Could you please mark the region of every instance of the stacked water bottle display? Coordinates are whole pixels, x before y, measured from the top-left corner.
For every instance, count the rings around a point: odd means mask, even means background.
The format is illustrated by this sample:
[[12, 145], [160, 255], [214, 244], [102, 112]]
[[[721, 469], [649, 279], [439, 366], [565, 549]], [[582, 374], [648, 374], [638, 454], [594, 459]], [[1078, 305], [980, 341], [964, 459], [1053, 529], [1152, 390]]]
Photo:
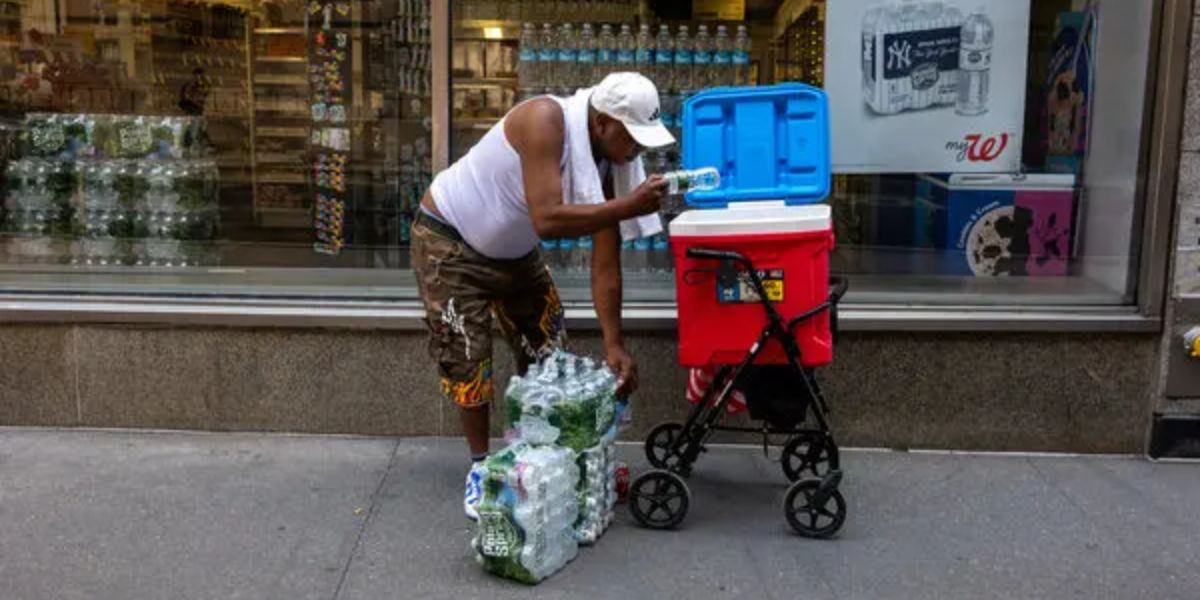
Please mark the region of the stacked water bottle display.
[[[747, 27], [739, 24], [732, 33], [728, 26], [719, 23], [713, 30], [706, 24], [696, 25], [694, 39], [688, 25], [680, 25], [673, 36], [670, 25], [660, 25], [656, 31], [648, 24], [642, 24], [635, 30], [630, 24], [601, 24], [598, 31], [590, 24], [537, 25], [525, 22], [521, 33], [518, 70], [521, 100], [545, 93], [567, 95], [579, 88], [593, 85], [611, 72], [637, 71], [652, 79], [660, 92], [662, 121], [680, 139], [682, 135], [682, 102], [697, 90], [719, 86], [752, 85], [749, 74], [751, 43]], [[629, 271], [669, 272], [672, 267], [666, 234], [623, 243], [622, 262]], [[592, 244], [590, 238], [544, 241], [542, 247], [548, 262], [559, 271], [585, 271], [589, 269]], [[664, 173], [681, 168], [680, 147], [676, 146], [646, 152], [644, 157], [647, 173]], [[682, 212], [684, 205], [680, 196], [673, 196], [664, 203], [662, 215], [667, 222]]]
[[473, 544], [479, 561], [489, 572], [528, 583], [536, 583], [558, 570], [575, 557], [578, 545], [595, 543], [612, 522], [616, 496], [615, 438], [619, 427], [629, 423], [627, 405], [616, 400], [617, 379], [605, 366], [564, 352], [557, 352], [538, 365], [533, 365], [524, 377], [513, 376], [504, 395], [511, 446], [476, 466], [483, 482], [483, 496], [477, 509], [480, 518]]
[[188, 118], [93, 115], [31, 115], [27, 117], [23, 134], [25, 157], [8, 164], [2, 229], [8, 238], [8, 252], [13, 262], [97, 265], [176, 266], [211, 264], [215, 261], [208, 242], [215, 238], [219, 218], [216, 163], [202, 157], [208, 153], [202, 121]]

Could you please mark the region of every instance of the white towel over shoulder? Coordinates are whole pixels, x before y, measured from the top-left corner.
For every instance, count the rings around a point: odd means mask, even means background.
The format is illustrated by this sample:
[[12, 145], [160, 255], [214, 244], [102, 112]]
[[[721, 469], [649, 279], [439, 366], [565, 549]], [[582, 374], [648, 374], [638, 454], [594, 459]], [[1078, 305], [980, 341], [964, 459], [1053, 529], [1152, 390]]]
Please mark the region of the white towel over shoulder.
[[[606, 201], [600, 176], [592, 154], [588, 124], [589, 101], [592, 88], [578, 90], [575, 95], [567, 99], [555, 98], [563, 108], [566, 140], [567, 166], [563, 176], [564, 203], [583, 204], [598, 204]], [[625, 165], [612, 165], [613, 191], [618, 196], [626, 195], [638, 187], [647, 177], [642, 159], [639, 157]], [[621, 238], [626, 241], [662, 233], [663, 227], [659, 215], [655, 213], [620, 222]]]

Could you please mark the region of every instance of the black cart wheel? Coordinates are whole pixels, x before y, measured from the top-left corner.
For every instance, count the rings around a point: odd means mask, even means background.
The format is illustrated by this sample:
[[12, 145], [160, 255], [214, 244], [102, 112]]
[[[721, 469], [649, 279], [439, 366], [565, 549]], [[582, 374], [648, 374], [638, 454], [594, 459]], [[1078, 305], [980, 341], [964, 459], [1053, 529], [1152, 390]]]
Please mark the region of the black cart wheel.
[[784, 501], [785, 518], [794, 531], [804, 537], [823, 539], [835, 536], [844, 524], [847, 510], [844, 498], [837, 489], [828, 490], [823, 502], [818, 499], [822, 483], [820, 479], [803, 479], [793, 484], [789, 489]]
[[834, 454], [836, 450], [832, 446], [827, 437], [817, 432], [803, 432], [794, 436], [783, 448], [781, 460], [781, 467], [788, 480], [794, 482], [804, 477], [822, 478], [834, 468]]
[[634, 479], [629, 488], [628, 501], [632, 516], [642, 526], [653, 529], [672, 529], [681, 523], [686, 516], [690, 503], [690, 491], [684, 480], [674, 473], [663, 470], [655, 470], [643, 474]]
[[658, 469], [672, 469], [679, 463], [681, 456], [675, 449], [682, 435], [683, 425], [676, 422], [665, 422], [654, 427], [646, 438], [644, 449], [647, 460], [654, 467]]

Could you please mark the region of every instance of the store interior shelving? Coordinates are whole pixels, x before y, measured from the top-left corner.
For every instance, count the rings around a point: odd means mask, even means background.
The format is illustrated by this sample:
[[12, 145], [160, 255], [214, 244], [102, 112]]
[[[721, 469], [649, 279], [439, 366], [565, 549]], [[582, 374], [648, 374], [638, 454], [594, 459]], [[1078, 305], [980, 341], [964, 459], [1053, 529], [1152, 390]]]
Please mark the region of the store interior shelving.
[[307, 41], [304, 26], [266, 25], [260, 20], [251, 32], [250, 55], [247, 68], [253, 92], [251, 121], [253, 129], [251, 144], [253, 151], [252, 171], [253, 211], [255, 225], [266, 228], [303, 229], [311, 225], [311, 198], [304, 150], [310, 130]]

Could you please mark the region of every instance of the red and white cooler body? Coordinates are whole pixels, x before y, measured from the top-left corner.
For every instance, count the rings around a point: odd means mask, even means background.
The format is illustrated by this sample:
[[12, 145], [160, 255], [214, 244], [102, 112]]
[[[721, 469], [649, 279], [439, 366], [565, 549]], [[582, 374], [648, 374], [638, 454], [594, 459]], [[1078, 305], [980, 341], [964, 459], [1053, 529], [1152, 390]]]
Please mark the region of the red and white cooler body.
[[[818, 203], [828, 195], [830, 178], [826, 98], [822, 91], [799, 83], [774, 86], [707, 90], [689, 99], [684, 108], [684, 163], [689, 169], [715, 165], [722, 174], [720, 189], [687, 194], [686, 201], [696, 209], [684, 212], [668, 225], [676, 276], [680, 364], [691, 367], [741, 363], [767, 324], [766, 313], [745, 272], [734, 281], [723, 282], [716, 274], [720, 261], [687, 257], [689, 248], [734, 251], [750, 259], [763, 281], [768, 297], [786, 321], [826, 301], [829, 295], [829, 256], [834, 246], [830, 206]], [[815, 367], [831, 363], [833, 356], [830, 316], [828, 310], [800, 323], [793, 330], [804, 366]], [[772, 339], [755, 360], [762, 365], [788, 362], [781, 344]]]

